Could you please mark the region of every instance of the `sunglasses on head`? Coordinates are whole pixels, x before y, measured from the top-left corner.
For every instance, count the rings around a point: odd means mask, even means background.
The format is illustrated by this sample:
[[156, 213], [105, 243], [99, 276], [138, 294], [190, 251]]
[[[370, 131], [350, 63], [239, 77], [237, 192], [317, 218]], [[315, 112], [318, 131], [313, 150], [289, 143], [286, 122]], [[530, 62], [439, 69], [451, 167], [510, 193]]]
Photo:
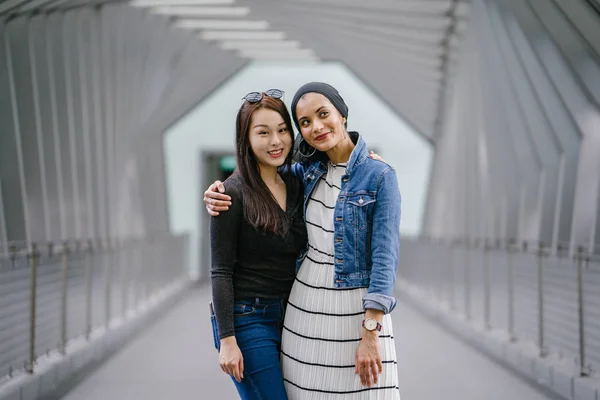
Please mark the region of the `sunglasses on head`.
[[[255, 103], [260, 102], [263, 96], [263, 93], [259, 92], [251, 92], [247, 94], [241, 99], [251, 103]], [[284, 91], [277, 89], [270, 89], [266, 91], [265, 90], [264, 94], [274, 99], [282, 99], [283, 101], [284, 95]]]

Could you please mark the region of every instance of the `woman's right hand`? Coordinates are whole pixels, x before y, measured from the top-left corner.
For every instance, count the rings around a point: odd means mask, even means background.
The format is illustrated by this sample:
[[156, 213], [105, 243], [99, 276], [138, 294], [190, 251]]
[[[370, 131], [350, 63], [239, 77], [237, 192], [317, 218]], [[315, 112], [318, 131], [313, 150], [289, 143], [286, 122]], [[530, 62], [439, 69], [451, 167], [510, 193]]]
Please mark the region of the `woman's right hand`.
[[221, 367], [224, 372], [232, 376], [240, 383], [243, 378], [243, 372], [244, 368], [243, 361], [243, 357], [240, 349], [237, 343], [235, 336], [230, 336], [220, 340], [219, 362]]
[[207, 212], [212, 216], [218, 216], [220, 211], [227, 211], [231, 203], [231, 197], [225, 194], [225, 188], [222, 182], [217, 180], [212, 184], [209, 187], [204, 193], [204, 197], [203, 200], [206, 206]]

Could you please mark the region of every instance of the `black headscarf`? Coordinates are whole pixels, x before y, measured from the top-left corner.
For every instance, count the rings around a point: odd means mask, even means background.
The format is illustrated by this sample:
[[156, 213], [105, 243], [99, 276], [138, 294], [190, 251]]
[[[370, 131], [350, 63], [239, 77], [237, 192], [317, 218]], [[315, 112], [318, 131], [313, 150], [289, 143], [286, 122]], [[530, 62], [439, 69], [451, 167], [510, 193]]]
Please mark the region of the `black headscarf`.
[[291, 109], [293, 120], [299, 131], [300, 129], [297, 119], [296, 108], [298, 102], [303, 95], [309, 93], [319, 93], [329, 99], [329, 100], [342, 116], [347, 119], [348, 115], [348, 107], [341, 96], [336, 89], [327, 83], [317, 82], [311, 82], [302, 86], [295, 94], [291, 105]]

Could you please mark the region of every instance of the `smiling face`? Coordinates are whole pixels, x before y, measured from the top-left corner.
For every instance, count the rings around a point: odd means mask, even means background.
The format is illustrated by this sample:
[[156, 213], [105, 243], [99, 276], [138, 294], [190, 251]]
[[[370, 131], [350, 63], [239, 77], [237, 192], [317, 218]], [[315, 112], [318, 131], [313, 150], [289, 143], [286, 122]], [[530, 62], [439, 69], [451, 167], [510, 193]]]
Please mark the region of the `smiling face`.
[[248, 135], [249, 145], [260, 168], [269, 167], [277, 168], [284, 163], [291, 149], [292, 141], [292, 135], [282, 116], [277, 112], [273, 110], [265, 108], [259, 108], [253, 112], [249, 127]]
[[336, 147], [345, 139], [346, 135], [345, 124], [346, 120], [326, 97], [318, 93], [306, 93], [298, 102], [296, 106], [296, 113], [301, 133], [305, 141], [314, 148], [319, 151], [326, 152]]

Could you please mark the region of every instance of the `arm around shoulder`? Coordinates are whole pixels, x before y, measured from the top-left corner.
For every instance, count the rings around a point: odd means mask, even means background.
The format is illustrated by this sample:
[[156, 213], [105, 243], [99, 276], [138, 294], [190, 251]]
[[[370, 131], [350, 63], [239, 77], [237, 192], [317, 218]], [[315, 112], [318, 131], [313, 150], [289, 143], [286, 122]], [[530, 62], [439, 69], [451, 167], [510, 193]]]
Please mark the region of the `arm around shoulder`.
[[291, 167], [292, 174], [299, 180], [301, 181], [303, 180], [306, 167], [304, 163], [299, 162], [295, 162]]
[[211, 276], [213, 300], [219, 333], [219, 337], [222, 338], [234, 335], [233, 320], [233, 273], [236, 261], [239, 229], [243, 216], [243, 208], [241, 198], [241, 187], [236, 187], [235, 182], [227, 181], [225, 185], [232, 198], [232, 204], [230, 210], [217, 217], [211, 217], [210, 225], [211, 265]]

